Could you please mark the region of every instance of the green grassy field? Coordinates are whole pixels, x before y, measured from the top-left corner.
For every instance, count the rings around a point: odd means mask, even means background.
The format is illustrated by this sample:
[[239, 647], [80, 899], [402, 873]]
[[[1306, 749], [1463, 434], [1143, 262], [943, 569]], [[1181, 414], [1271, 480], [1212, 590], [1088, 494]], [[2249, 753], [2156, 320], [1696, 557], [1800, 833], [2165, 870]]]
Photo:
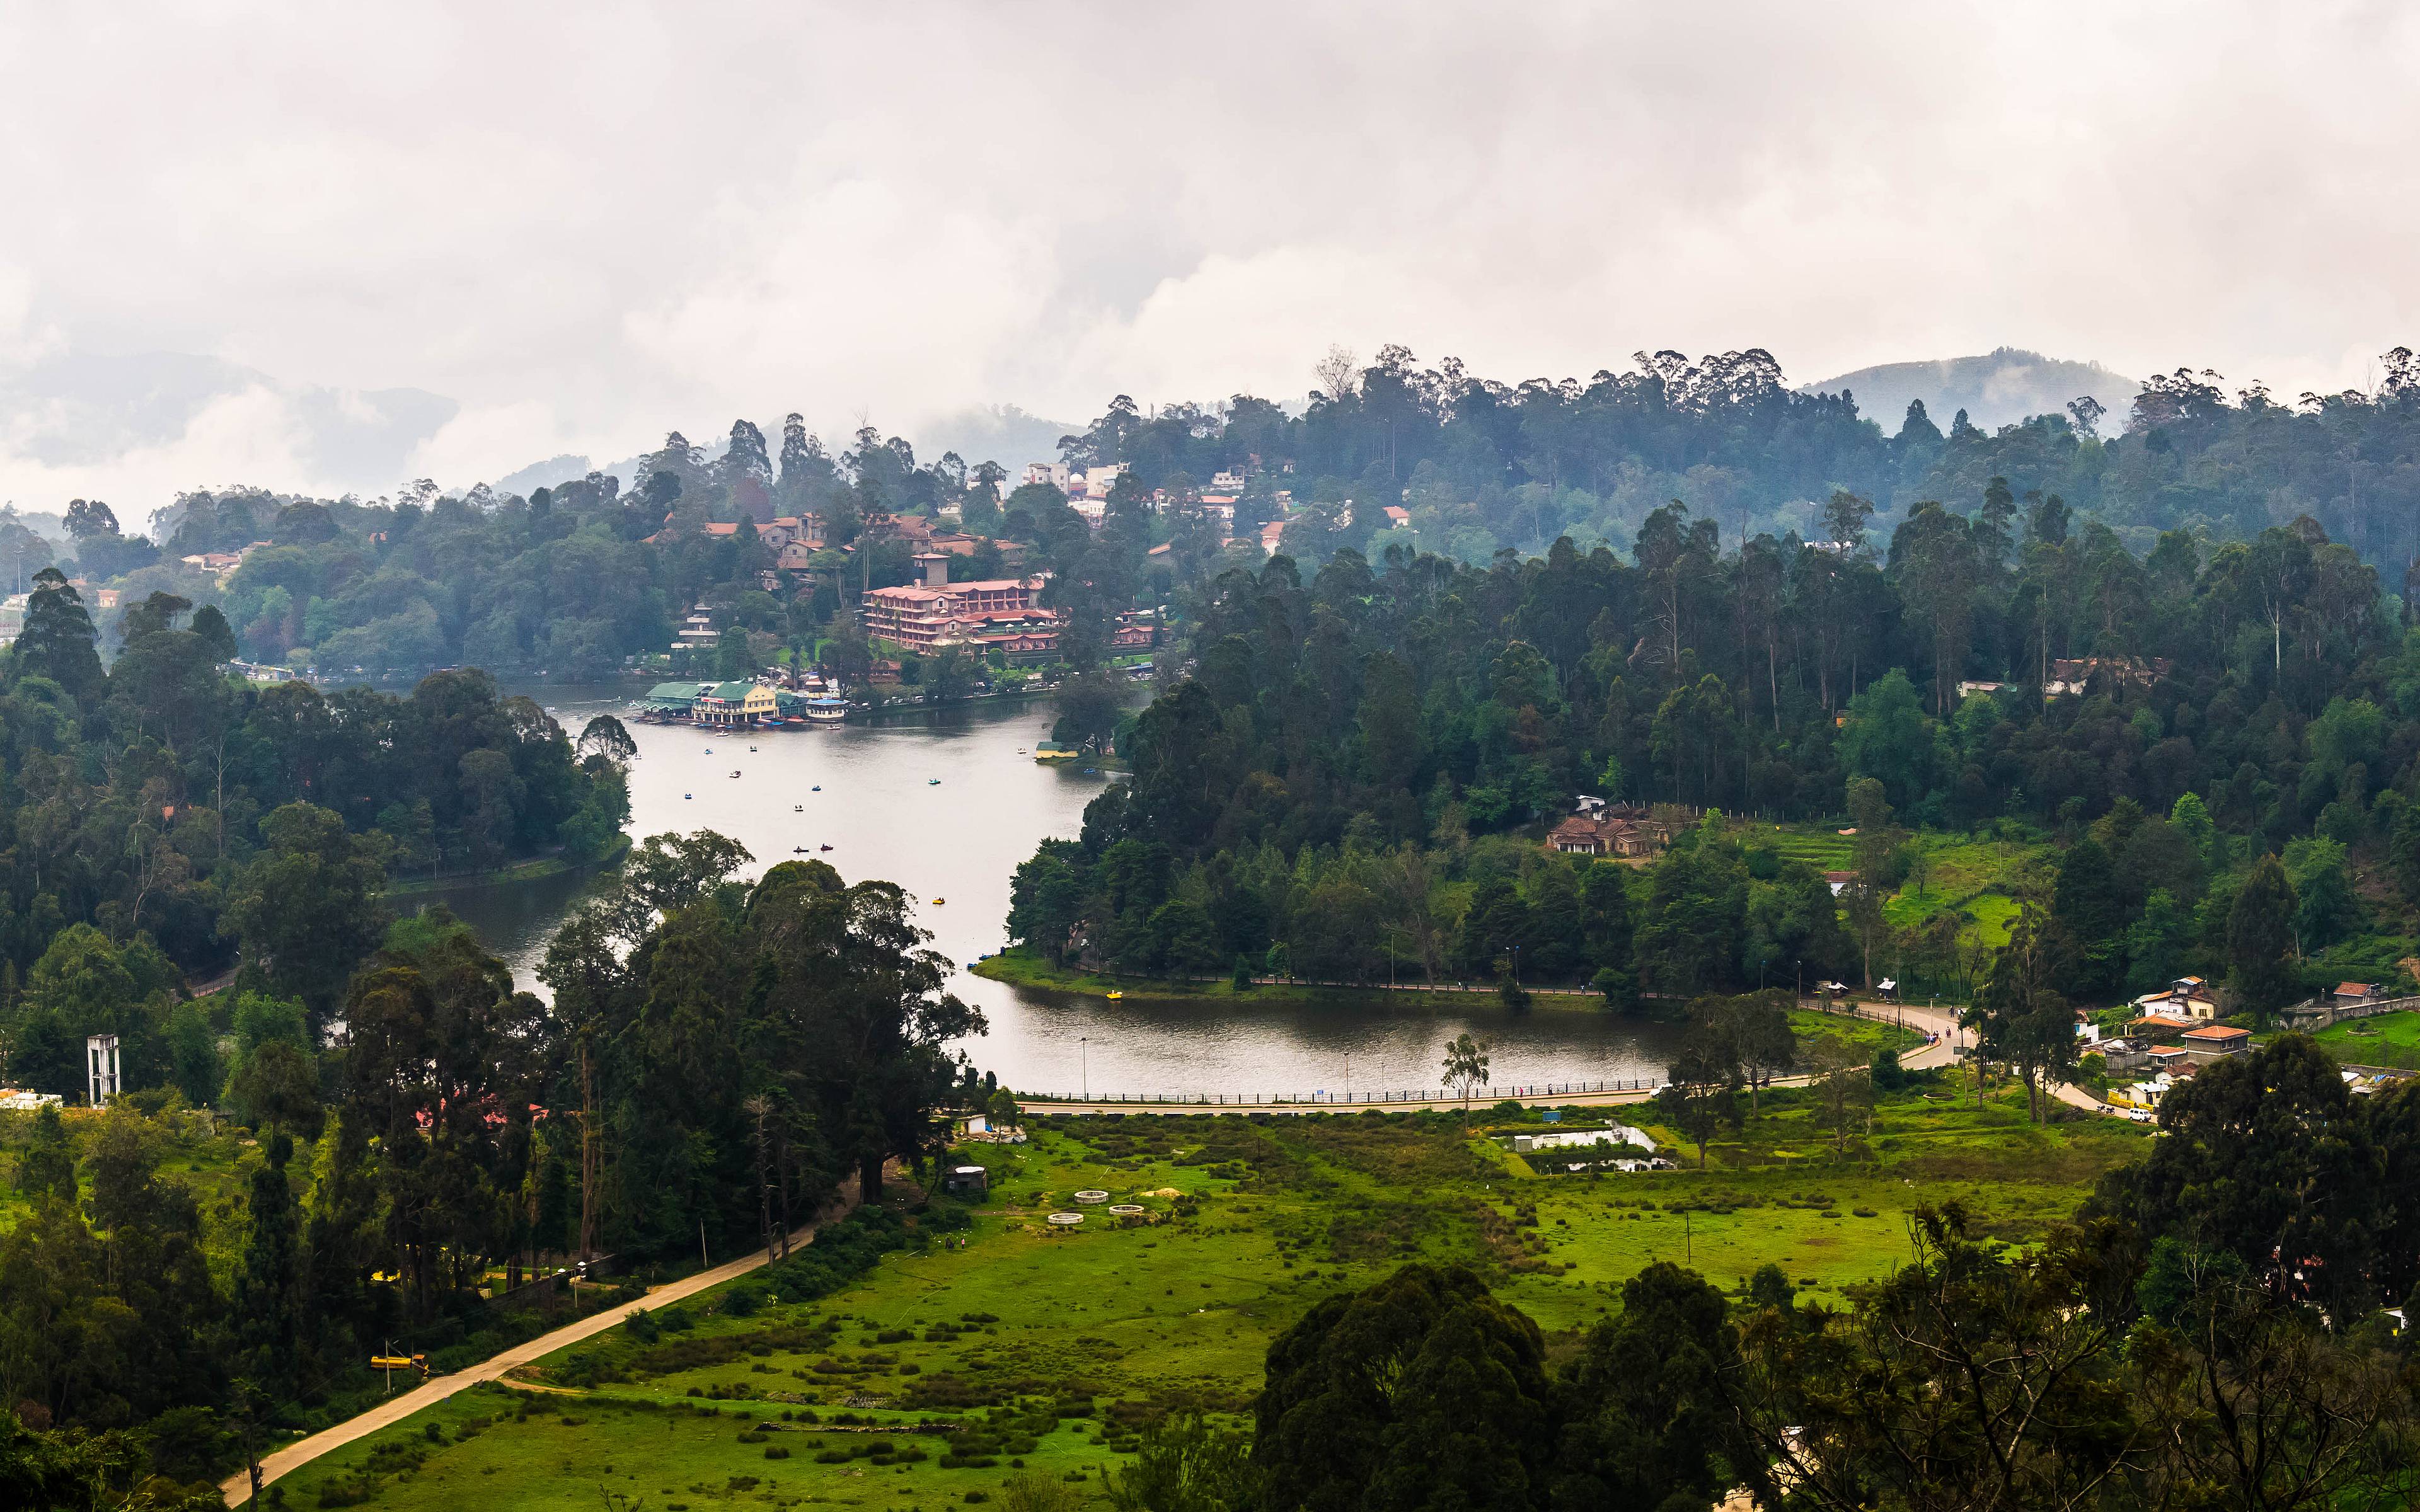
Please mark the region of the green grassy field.
[[[2011, 1098], [1979, 1108], [1945, 1091], [1889, 1098], [1844, 1155], [1811, 1122], [1804, 1094], [1781, 1093], [1709, 1151], [1709, 1168], [1634, 1176], [1550, 1174], [1448, 1114], [1037, 1120], [1030, 1146], [972, 1146], [958, 1153], [993, 1173], [991, 1197], [971, 1211], [893, 1193], [912, 1225], [908, 1247], [821, 1301], [771, 1301], [741, 1317], [725, 1300], [750, 1279], [684, 1309], [694, 1325], [647, 1343], [621, 1329], [541, 1363], [538, 1380], [575, 1396], [480, 1388], [287, 1477], [287, 1506], [567, 1508], [844, 1505], [930, 1512], [1001, 1493], [1003, 1478], [1026, 1470], [1060, 1478], [1094, 1502], [1139, 1424], [1183, 1405], [1229, 1413], [1248, 1409], [1269, 1339], [1321, 1297], [1364, 1284], [1416, 1257], [1474, 1264], [1552, 1334], [1568, 1334], [1611, 1308], [1620, 1283], [1653, 1258], [1683, 1259], [1729, 1288], [1770, 1260], [1826, 1300], [1905, 1257], [1907, 1212], [1919, 1202], [1965, 1199], [1993, 1233], [2023, 1240], [2067, 1213], [2100, 1171], [2139, 1150], [2140, 1131], [2100, 1119], [2033, 1127]], [[1072, 1233], [1042, 1222], [1089, 1188], [1147, 1210], [1126, 1225], [1094, 1205]]]
[[[1922, 857], [1922, 865], [1885, 901], [1885, 915], [1895, 928], [1908, 928], [1948, 909], [1966, 916], [1962, 929], [1993, 948], [2005, 944], [2017, 912], [2016, 892], [2047, 864], [2047, 848], [2040, 844], [1978, 835], [1925, 832], [1911, 838]], [[1820, 871], [1846, 871], [1855, 867], [1854, 839], [1822, 825], [1743, 823], [1736, 831], [1742, 843], [1769, 850], [1785, 859], [1803, 862]]]
[[2314, 1038], [2342, 1063], [2420, 1069], [2420, 1012], [2397, 1011], [2329, 1026]]
[[1905, 1052], [1922, 1041], [1922, 1034], [1885, 1022], [1845, 1014], [1801, 1010], [1792, 1012], [1792, 1026], [1802, 1041], [1819, 1037], [1827, 1037], [1846, 1041], [1869, 1055], [1887, 1048]]

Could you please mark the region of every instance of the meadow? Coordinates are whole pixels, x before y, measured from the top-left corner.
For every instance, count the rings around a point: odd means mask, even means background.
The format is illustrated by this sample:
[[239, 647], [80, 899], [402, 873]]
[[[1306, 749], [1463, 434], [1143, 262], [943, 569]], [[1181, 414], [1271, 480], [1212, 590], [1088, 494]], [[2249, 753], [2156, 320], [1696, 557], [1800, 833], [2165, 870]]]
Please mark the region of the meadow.
[[[894, 1247], [869, 1270], [828, 1291], [774, 1269], [542, 1361], [520, 1388], [478, 1387], [281, 1481], [285, 1506], [635, 1508], [829, 1504], [926, 1512], [1002, 1496], [1007, 1476], [1038, 1473], [1095, 1502], [1141, 1426], [1174, 1409], [1247, 1412], [1270, 1339], [1318, 1300], [1418, 1258], [1472, 1264], [1559, 1342], [1617, 1305], [1620, 1283], [1653, 1258], [1683, 1260], [1734, 1291], [1762, 1264], [1776, 1263], [1817, 1300], [1834, 1301], [1906, 1256], [1908, 1213], [1919, 1204], [1963, 1200], [1993, 1234], [2021, 1242], [2068, 1213], [2101, 1171], [2137, 1153], [2142, 1132], [2108, 1119], [2028, 1124], [2018, 1101], [1923, 1085], [1885, 1099], [1843, 1149], [1814, 1124], [1808, 1093], [1778, 1090], [1711, 1147], [1706, 1166], [1643, 1175], [1572, 1174], [1510, 1150], [1510, 1134], [1544, 1127], [1536, 1112], [1347, 1116], [1035, 1119], [1028, 1145], [966, 1145], [954, 1156], [989, 1171], [989, 1196], [969, 1204], [896, 1188], [888, 1216], [858, 1225]], [[1143, 1210], [1125, 1219], [1074, 1197], [1081, 1190]], [[1046, 1221], [1063, 1210], [1084, 1214], [1072, 1231]]]
[[2375, 1017], [2330, 1026], [2313, 1038], [2332, 1055], [2344, 1064], [2420, 1069], [2420, 1013], [2407, 1011], [2381, 1014]]

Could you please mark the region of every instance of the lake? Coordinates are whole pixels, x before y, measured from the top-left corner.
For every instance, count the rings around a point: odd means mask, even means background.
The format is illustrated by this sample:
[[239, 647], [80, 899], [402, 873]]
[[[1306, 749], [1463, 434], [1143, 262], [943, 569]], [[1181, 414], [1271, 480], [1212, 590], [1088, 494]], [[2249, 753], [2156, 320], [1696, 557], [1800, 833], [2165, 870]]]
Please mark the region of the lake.
[[[1039, 1093], [1333, 1093], [1435, 1087], [1442, 1043], [1466, 1030], [1491, 1042], [1493, 1084], [1659, 1076], [1674, 1050], [1673, 1031], [1562, 1008], [1512, 1016], [1483, 996], [1467, 1003], [1343, 996], [1333, 1002], [1240, 1007], [1127, 1003], [1009, 987], [968, 973], [965, 965], [1002, 947], [1011, 874], [1041, 838], [1077, 835], [1084, 807], [1109, 779], [1081, 763], [1038, 764], [1029, 754], [1052, 723], [1046, 704], [1038, 701], [983, 704], [828, 727], [727, 734], [625, 721], [640, 751], [630, 772], [634, 836], [710, 828], [740, 840], [756, 857], [752, 875], [803, 848], [851, 880], [896, 881], [919, 902], [919, 920], [954, 966], [950, 990], [985, 1012], [990, 1032], [964, 1046], [977, 1065], [1018, 1090]], [[412, 895], [411, 903], [442, 901], [471, 923], [532, 990], [547, 939], [589, 884], [561, 878]], [[524, 687], [574, 733], [597, 712], [622, 713], [629, 688]]]

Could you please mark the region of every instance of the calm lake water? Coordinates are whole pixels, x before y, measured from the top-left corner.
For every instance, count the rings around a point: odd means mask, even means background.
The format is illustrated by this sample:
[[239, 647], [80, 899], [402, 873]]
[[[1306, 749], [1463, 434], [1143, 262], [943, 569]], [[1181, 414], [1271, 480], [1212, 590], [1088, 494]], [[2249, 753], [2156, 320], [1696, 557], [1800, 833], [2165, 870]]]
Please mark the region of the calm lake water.
[[[919, 920], [955, 966], [951, 990], [985, 1012], [990, 1032], [965, 1046], [976, 1063], [1016, 1089], [1039, 1093], [1333, 1093], [1435, 1087], [1442, 1043], [1466, 1030], [1492, 1042], [1492, 1085], [1659, 1075], [1674, 1049], [1670, 1032], [1571, 1010], [1541, 1010], [1515, 1018], [1481, 997], [1469, 1005], [1394, 998], [1234, 1009], [1120, 1003], [1012, 988], [967, 973], [965, 965], [1002, 947], [1011, 872], [1041, 838], [1078, 834], [1083, 808], [1109, 779], [1076, 764], [1039, 764], [1028, 754], [1050, 731], [1047, 705], [1035, 701], [732, 736], [683, 727], [628, 724], [641, 752], [630, 773], [634, 836], [712, 827], [747, 844], [760, 872], [802, 847], [852, 880], [894, 880], [919, 900]], [[415, 896], [443, 902], [475, 927], [529, 988], [549, 936], [588, 886], [579, 879], [559, 879]], [[595, 712], [622, 712], [629, 688], [526, 687], [574, 734]]]

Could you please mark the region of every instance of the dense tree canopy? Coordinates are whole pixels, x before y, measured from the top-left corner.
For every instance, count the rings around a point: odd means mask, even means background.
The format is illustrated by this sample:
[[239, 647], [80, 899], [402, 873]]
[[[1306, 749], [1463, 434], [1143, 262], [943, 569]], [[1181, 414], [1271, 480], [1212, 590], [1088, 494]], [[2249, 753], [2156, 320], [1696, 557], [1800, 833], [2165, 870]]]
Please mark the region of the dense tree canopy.
[[583, 858], [606, 850], [628, 816], [623, 756], [595, 748], [585, 757], [534, 702], [503, 696], [483, 671], [436, 673], [404, 698], [357, 687], [329, 695], [298, 682], [260, 687], [225, 678], [210, 626], [180, 599], [156, 594], [128, 613], [126, 645], [104, 671], [76, 589], [60, 579], [35, 594], [46, 638], [13, 648], [0, 666], [0, 1034], [12, 1077], [42, 1090], [77, 1090], [82, 1037], [116, 1031], [138, 1086], [165, 1078], [178, 1052], [170, 1031], [178, 983], [240, 963], [261, 988], [303, 1001], [317, 1019], [334, 1010], [356, 964], [385, 928], [380, 900], [390, 874], [475, 871], [557, 849]]
[[[2143, 558], [2098, 521], [2075, 530], [2056, 499], [2019, 499], [1994, 478], [1968, 515], [1930, 504], [1900, 522], [1885, 550], [1864, 539], [1864, 501], [1835, 497], [1818, 536], [1730, 542], [1679, 502], [1652, 512], [1631, 561], [1559, 537], [1544, 556], [1471, 566], [1390, 548], [1379, 566], [1341, 549], [1309, 577], [1290, 557], [1225, 572], [1191, 603], [1189, 661], [1116, 739], [1134, 777], [1094, 803], [1078, 841], [1046, 842], [1017, 876], [1009, 930], [1034, 949], [1147, 971], [1207, 974], [1282, 946], [1300, 975], [1365, 980], [1401, 971], [1587, 980], [1601, 969], [1680, 996], [1802, 980], [1910, 954], [1879, 913], [1857, 910], [1904, 879], [1886, 837], [1904, 826], [1988, 832], [2004, 822], [2071, 841], [2047, 903], [2064, 943], [2050, 988], [2084, 1002], [2148, 989], [2189, 968], [2231, 976], [2257, 1011], [2298, 995], [2303, 958], [2359, 934], [2368, 904], [2350, 878], [2365, 856], [2419, 855], [2420, 642], [2371, 569], [2306, 517], [2226, 546], [2172, 532]], [[1843, 931], [1823, 878], [1730, 830], [1688, 839], [1700, 807], [1777, 820], [1848, 819], [1867, 835]], [[1683, 841], [1647, 872], [1541, 853], [1535, 839], [1582, 795], [1653, 806]], [[1958, 959], [1955, 934], [1916, 943], [1927, 980], [1973, 990], [1980, 962]], [[2286, 853], [2274, 879], [2250, 864], [2267, 851]], [[2420, 902], [2420, 861], [2403, 871]]]

